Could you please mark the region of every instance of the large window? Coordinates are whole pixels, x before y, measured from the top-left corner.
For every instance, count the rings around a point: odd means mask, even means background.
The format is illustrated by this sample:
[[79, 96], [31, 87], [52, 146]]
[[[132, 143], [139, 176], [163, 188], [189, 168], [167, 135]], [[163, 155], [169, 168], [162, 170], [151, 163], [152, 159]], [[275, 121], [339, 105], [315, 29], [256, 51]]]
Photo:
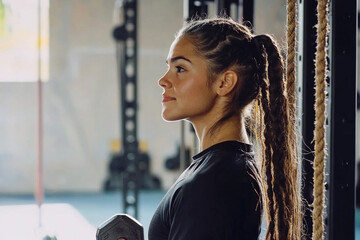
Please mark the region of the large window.
[[29, 82], [41, 80], [44, 81], [48, 80], [49, 70], [49, 20], [48, 16], [49, 0], [0, 0], [0, 82]]

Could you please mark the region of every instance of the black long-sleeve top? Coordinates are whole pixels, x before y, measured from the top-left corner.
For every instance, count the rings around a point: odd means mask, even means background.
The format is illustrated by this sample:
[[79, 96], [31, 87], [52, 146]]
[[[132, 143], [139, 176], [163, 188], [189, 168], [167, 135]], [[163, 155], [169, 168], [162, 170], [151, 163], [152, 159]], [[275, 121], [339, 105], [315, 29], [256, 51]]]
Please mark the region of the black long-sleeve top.
[[166, 194], [160, 203], [151, 221], [149, 231], [149, 240], [215, 240], [257, 239], [260, 233], [262, 208], [260, 184], [258, 171], [255, 164], [252, 146], [236, 141], [227, 141], [215, 145], [194, 156], [191, 164], [182, 174]]

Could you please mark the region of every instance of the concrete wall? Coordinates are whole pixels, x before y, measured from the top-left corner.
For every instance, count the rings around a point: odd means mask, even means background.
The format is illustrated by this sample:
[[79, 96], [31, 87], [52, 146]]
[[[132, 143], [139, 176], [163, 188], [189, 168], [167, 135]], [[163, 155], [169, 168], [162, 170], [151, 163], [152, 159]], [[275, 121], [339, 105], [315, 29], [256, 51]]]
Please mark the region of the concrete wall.
[[[114, 0], [50, 0], [50, 80], [43, 85], [44, 117], [44, 185], [47, 192], [60, 191], [99, 191], [106, 176], [106, 170], [109, 159], [111, 141], [119, 138], [119, 103], [115, 56], [115, 45], [112, 37]], [[171, 182], [177, 173], [163, 173], [163, 159], [174, 153], [179, 131], [179, 123], [164, 123], [161, 118], [161, 90], [157, 85], [157, 80], [166, 69], [165, 59], [175, 31], [182, 26], [182, 1], [174, 0], [140, 0], [139, 12], [139, 139], [148, 141], [149, 151], [153, 161], [152, 168], [155, 174], [161, 174]], [[34, 190], [35, 173], [37, 156], [37, 83], [1, 83], [0, 92], [0, 133], [1, 137], [0, 152], [0, 193], [28, 193]], [[164, 181], [165, 186], [171, 184]]]

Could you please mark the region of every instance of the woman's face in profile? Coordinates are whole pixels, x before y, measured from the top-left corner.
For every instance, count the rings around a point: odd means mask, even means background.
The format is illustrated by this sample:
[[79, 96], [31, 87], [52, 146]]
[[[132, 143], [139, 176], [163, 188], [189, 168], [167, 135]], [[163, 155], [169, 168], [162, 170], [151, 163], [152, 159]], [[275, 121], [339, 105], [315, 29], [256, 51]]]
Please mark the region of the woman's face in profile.
[[192, 121], [199, 120], [205, 117], [214, 105], [214, 101], [216, 97], [216, 92], [210, 87], [208, 82], [207, 63], [204, 59], [197, 54], [192, 43], [189, 38], [180, 35], [171, 45], [166, 62], [168, 66], [168, 70], [158, 81], [159, 85], [163, 88], [162, 111], [162, 116], [164, 120], [171, 121], [185, 119]]

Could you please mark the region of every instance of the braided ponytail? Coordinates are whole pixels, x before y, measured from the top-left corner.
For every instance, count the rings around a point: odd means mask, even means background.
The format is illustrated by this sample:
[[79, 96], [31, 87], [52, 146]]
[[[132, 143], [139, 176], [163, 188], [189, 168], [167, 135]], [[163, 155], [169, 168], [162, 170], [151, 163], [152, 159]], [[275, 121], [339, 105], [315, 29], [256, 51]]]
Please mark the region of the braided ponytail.
[[265, 168], [265, 191], [267, 203], [266, 205], [268, 214], [269, 225], [266, 239], [300, 239], [300, 222], [301, 222], [299, 193], [297, 180], [298, 181], [296, 149], [293, 149], [296, 139], [293, 130], [288, 129], [289, 123], [289, 109], [287, 97], [285, 93], [284, 66], [279, 50], [275, 41], [269, 35], [261, 35], [255, 37], [254, 41], [261, 45], [264, 52], [261, 56], [262, 67], [260, 72], [261, 76], [261, 101], [264, 114], [264, 141], [265, 145], [262, 168]]

